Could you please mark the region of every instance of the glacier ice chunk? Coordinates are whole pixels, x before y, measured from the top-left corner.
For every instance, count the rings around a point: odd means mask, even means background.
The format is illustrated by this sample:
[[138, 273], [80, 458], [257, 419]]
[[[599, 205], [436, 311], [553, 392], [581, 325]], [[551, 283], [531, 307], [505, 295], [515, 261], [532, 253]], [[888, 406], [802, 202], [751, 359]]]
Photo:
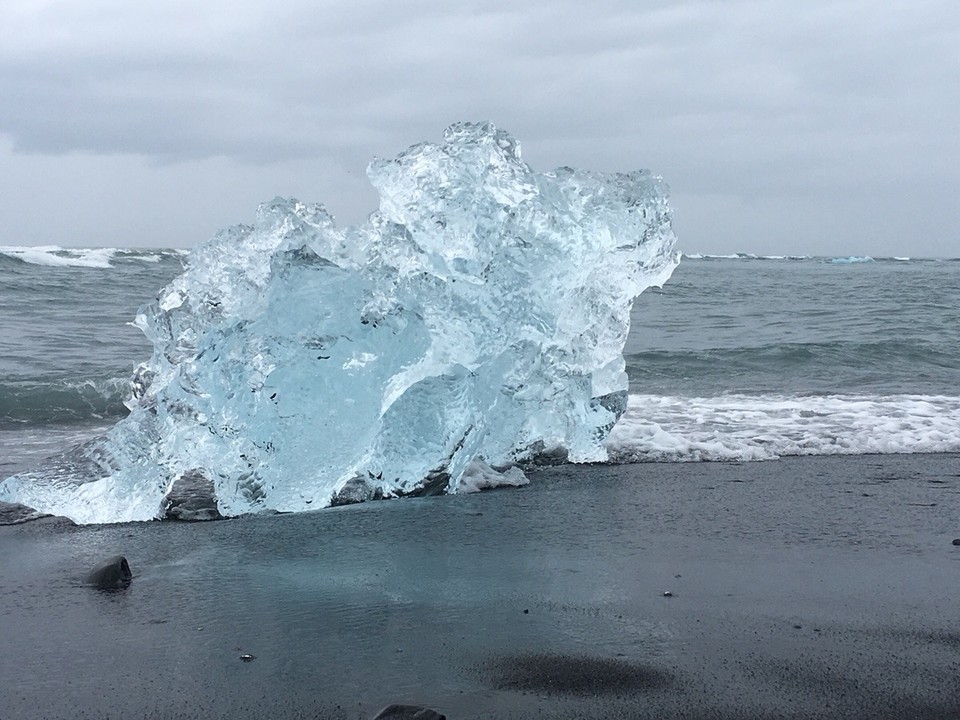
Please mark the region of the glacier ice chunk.
[[[605, 460], [603, 441], [626, 406], [627, 381], [622, 354], [633, 299], [648, 286], [663, 284], [678, 262], [664, 183], [647, 171], [607, 174], [564, 168], [537, 174], [522, 159], [518, 141], [489, 123], [449, 126], [441, 143], [419, 143], [393, 159], [372, 161], [366, 174], [380, 195], [379, 208], [362, 225], [340, 229], [322, 206], [278, 198], [259, 207], [254, 224], [231, 227], [191, 252], [185, 269], [135, 320], [155, 348], [151, 359], [136, 371], [129, 416], [83, 451], [90, 478], [42, 468], [0, 482], [0, 500], [14, 500], [85, 523], [157, 518], [176, 479], [199, 473], [212, 481], [220, 514], [229, 516], [260, 510], [301, 511], [348, 500], [458, 491], [466, 471], [469, 489], [488, 484], [497, 472], [542, 453], [558, 452], [573, 461]], [[515, 485], [521, 476], [504, 475]]]

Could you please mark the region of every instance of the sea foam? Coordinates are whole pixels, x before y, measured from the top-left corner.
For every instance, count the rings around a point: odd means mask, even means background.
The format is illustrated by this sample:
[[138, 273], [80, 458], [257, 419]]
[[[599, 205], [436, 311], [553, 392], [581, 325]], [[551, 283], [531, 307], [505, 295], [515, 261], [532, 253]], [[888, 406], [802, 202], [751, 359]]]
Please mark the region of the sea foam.
[[960, 452], [960, 397], [921, 395], [858, 396], [854, 395], [790, 396], [730, 394], [713, 397], [680, 397], [631, 394], [627, 410], [605, 443], [612, 462], [677, 461], [757, 461], [797, 455]]

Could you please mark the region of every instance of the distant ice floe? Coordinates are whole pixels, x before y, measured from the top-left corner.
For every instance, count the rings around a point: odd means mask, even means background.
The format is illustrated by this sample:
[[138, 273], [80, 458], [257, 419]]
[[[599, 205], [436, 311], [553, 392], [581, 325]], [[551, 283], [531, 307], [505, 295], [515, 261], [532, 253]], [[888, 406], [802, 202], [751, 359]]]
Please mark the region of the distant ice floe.
[[775, 459], [782, 456], [848, 454], [960, 452], [960, 397], [913, 395], [867, 396], [843, 395], [811, 396], [730, 395], [711, 397], [685, 397], [630, 395], [627, 411], [605, 442], [612, 462], [677, 461], [747, 461]]
[[739, 253], [721, 254], [689, 253], [683, 253], [682, 258], [686, 260], [762, 260], [789, 261], [808, 260], [815, 259], [814, 256], [806, 255], [760, 255], [752, 253], [748, 253], [738, 252]]
[[689, 253], [685, 252], [681, 254], [683, 260], [703, 261], [726, 260], [759, 261], [809, 261], [839, 265], [874, 263], [893, 263], [940, 262], [944, 259], [932, 258], [919, 258], [907, 256], [875, 257], [867, 255], [853, 256], [838, 256], [840, 257], [789, 254], [772, 254], [764, 255], [742, 252], [723, 254]]

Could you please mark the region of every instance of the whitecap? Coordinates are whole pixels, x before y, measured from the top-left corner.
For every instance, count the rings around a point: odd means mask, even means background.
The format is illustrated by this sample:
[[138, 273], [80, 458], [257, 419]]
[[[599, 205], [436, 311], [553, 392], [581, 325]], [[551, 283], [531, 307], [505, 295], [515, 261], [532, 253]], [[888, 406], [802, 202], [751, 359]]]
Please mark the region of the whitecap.
[[165, 258], [173, 258], [180, 259], [189, 254], [189, 250], [177, 248], [154, 249], [132, 248], [117, 249], [125, 260], [132, 260], [149, 263], [158, 263]]
[[0, 246], [0, 253], [29, 264], [42, 266], [59, 267], [111, 268], [111, 261], [118, 251], [114, 248], [65, 248], [58, 246], [51, 245], [47, 246]]

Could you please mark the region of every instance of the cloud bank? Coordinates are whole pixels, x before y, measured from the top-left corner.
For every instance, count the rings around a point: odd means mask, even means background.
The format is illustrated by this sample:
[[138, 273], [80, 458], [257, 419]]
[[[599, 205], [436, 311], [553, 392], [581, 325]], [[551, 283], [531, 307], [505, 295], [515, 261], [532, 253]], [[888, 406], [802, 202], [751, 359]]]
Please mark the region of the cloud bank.
[[416, 141], [438, 138], [445, 124], [459, 119], [490, 119], [520, 138], [527, 160], [540, 169], [566, 164], [613, 171], [649, 166], [673, 187], [677, 229], [685, 250], [960, 255], [960, 214], [954, 201], [960, 189], [960, 53], [960, 6], [941, 0], [882, 3], [845, 1], [632, 2], [628, 0], [453, 3], [425, 0], [410, 2], [208, 2], [201, 6], [181, 0], [132, 4], [111, 0], [7, 0], [0, 13], [0, 244], [191, 245], [226, 224], [249, 220], [256, 203], [281, 193], [324, 202], [344, 221], [356, 221], [376, 203], [362, 175], [371, 156], [392, 155]]

